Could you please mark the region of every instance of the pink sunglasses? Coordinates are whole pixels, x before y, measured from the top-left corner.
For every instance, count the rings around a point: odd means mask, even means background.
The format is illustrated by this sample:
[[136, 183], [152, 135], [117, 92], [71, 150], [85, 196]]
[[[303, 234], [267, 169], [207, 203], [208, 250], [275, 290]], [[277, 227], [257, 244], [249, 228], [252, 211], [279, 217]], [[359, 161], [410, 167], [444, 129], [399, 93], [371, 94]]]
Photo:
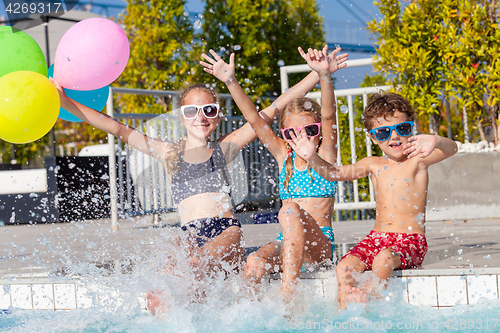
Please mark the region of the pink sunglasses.
[[[293, 128], [293, 127], [281, 129], [282, 134], [285, 139], [288, 140], [292, 140], [292, 138], [290, 134], [292, 130], [296, 136], [297, 136], [301, 129], [304, 129], [308, 137], [315, 137], [319, 135], [321, 127], [321, 123], [311, 123], [313, 124], [309, 124], [302, 127]], [[297, 131], [294, 130], [296, 129]]]

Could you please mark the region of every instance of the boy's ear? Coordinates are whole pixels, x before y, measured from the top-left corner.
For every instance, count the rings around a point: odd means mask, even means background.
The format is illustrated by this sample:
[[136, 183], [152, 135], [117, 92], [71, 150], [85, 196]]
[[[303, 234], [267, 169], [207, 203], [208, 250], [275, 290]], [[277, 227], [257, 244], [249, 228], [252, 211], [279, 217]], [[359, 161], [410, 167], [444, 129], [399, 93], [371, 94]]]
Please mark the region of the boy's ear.
[[366, 133], [367, 137], [370, 138], [373, 143], [373, 144], [378, 145], [379, 145], [379, 143], [374, 134], [370, 133]]

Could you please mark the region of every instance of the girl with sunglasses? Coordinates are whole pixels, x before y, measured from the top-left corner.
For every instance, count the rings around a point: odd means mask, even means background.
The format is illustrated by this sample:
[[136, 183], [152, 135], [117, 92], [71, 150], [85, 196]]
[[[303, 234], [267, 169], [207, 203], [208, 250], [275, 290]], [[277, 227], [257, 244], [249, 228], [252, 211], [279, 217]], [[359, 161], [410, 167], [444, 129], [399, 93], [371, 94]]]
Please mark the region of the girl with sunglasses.
[[[206, 272], [237, 269], [243, 258], [242, 235], [240, 224], [236, 218], [232, 206], [230, 185], [228, 180], [226, 164], [230, 162], [242, 148], [255, 140], [257, 136], [251, 126], [247, 124], [215, 141], [210, 139], [219, 124], [221, 117], [218, 93], [204, 85], [194, 85], [183, 91], [181, 95], [180, 120], [186, 129], [187, 136], [179, 143], [149, 137], [142, 133], [106, 115], [82, 105], [68, 98], [63, 89], [55, 80], [51, 79], [59, 92], [62, 107], [89, 124], [119, 138], [132, 147], [159, 160], [171, 177], [173, 201], [177, 206], [182, 228], [188, 235], [189, 249], [189, 260], [193, 268], [202, 275]], [[317, 72], [312, 72], [294, 87], [282, 95], [270, 106], [257, 115], [266, 125], [271, 124], [276, 115], [289, 101], [310, 91], [320, 81]], [[160, 296], [149, 296], [149, 309], [161, 306]]]
[[234, 75], [234, 54], [231, 54], [228, 66], [214, 51], [210, 51], [213, 57], [202, 55], [209, 63], [202, 62], [207, 72], [212, 74], [226, 84], [230, 92], [247, 121], [251, 124], [259, 138], [276, 159], [280, 167], [279, 180], [279, 190], [283, 205], [279, 213], [279, 222], [283, 230], [276, 241], [262, 247], [248, 257], [245, 274], [250, 281], [260, 283], [263, 276], [270, 272], [283, 271], [281, 291], [286, 300], [290, 297], [302, 271], [303, 264], [318, 264], [327, 260], [334, 260], [333, 235], [331, 227], [336, 189], [336, 182], [327, 181], [308, 166], [306, 161], [295, 155], [289, 144], [294, 133], [304, 132], [313, 140], [319, 155], [331, 163], [335, 163], [337, 154], [336, 111], [335, 98], [330, 74], [346, 66], [347, 53], [335, 57], [340, 51], [340, 47], [327, 56], [327, 46], [322, 50], [309, 50], [307, 54], [299, 47], [299, 52], [314, 72], [320, 76], [321, 96], [322, 106], [310, 98], [300, 97], [288, 103], [279, 115], [281, 131], [283, 139], [277, 136], [267, 122], [259, 116], [255, 106], [238, 83]]

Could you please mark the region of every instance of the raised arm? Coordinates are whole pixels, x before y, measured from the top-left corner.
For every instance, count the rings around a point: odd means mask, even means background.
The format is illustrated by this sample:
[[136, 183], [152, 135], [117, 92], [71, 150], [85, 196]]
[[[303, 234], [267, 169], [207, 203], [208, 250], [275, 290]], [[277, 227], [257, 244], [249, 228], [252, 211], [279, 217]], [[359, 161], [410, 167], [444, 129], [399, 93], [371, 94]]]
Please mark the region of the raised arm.
[[330, 181], [347, 181], [362, 178], [370, 175], [370, 161], [374, 158], [370, 157], [366, 157], [354, 164], [339, 166], [330, 163], [321, 158], [316, 152], [316, 149], [314, 139], [308, 137], [305, 131], [301, 130], [297, 138], [292, 131], [290, 134], [293, 140], [289, 142], [292, 148], [296, 153], [300, 157], [307, 161], [310, 166], [321, 176]]
[[[265, 120], [267, 124], [271, 124], [277, 116], [280, 110], [289, 102], [297, 97], [301, 97], [308, 93], [319, 81], [319, 76], [316, 71], [312, 71], [302, 80], [277, 98], [271, 105], [260, 112], [260, 116]], [[234, 77], [234, 57], [231, 64], [231, 56], [229, 64], [225, 63], [213, 50], [209, 50], [212, 57], [202, 53], [202, 57], [208, 62], [201, 61], [200, 64], [204, 66], [204, 70], [218, 78], [227, 85], [232, 76]], [[243, 127], [225, 136], [222, 140], [228, 141], [241, 147], [245, 146], [253, 141], [258, 137], [249, 124], [245, 124]], [[330, 58], [336, 58], [339, 68], [345, 67], [347, 58], [347, 54], [335, 56], [338, 53], [333, 53], [328, 56]], [[235, 96], [233, 95], [235, 102], [238, 103]]]
[[436, 135], [431, 135], [421, 134], [413, 136], [408, 139], [409, 141], [404, 147], [404, 154], [409, 154], [407, 158], [420, 157], [421, 159], [421, 163], [426, 167], [439, 162], [455, 154], [458, 150], [457, 144], [453, 140]]
[[286, 147], [283, 141], [274, 132], [271, 125], [273, 121], [274, 113], [275, 112], [272, 108], [277, 108], [277, 105], [271, 108], [266, 108], [259, 114], [254, 104], [243, 90], [236, 78], [234, 72], [234, 54], [231, 54], [229, 64], [225, 63], [213, 50], [209, 50], [213, 58], [204, 54], [202, 55], [209, 63], [201, 61], [205, 71], [213, 75], [225, 83], [235, 102], [238, 106], [248, 123], [241, 128], [232, 132], [222, 139], [225, 142], [230, 142], [236, 144], [241, 147], [252, 142], [257, 136], [273, 155], [277, 159], [286, 153]]
[[92, 126], [113, 135], [143, 153], [151, 156], [160, 160], [164, 158], [170, 148], [171, 143], [149, 137], [131, 127], [130, 127], [119, 122], [107, 115], [87, 107], [71, 99], [65, 94], [64, 89], [55, 80], [50, 78], [54, 85], [58, 90], [61, 102], [61, 107], [65, 109]]
[[345, 54], [337, 55], [341, 49], [337, 48], [328, 56], [328, 47], [326, 44], [322, 51], [309, 48], [308, 53], [305, 53], [299, 46], [299, 52], [313, 71], [317, 72], [320, 79], [321, 99], [322, 144], [319, 150], [319, 154], [327, 161], [335, 164], [337, 155], [337, 134], [336, 111], [336, 103], [331, 76], [335, 72], [341, 68], [345, 67], [345, 61], [349, 55]]

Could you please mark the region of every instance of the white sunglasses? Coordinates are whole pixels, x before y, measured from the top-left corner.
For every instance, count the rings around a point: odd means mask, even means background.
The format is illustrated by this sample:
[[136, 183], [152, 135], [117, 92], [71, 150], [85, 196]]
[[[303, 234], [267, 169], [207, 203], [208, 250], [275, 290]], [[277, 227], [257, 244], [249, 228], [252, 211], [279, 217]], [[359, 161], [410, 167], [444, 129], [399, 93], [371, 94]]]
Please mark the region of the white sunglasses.
[[200, 110], [202, 110], [206, 118], [215, 118], [217, 117], [219, 112], [219, 108], [220, 108], [218, 103], [209, 103], [211, 104], [200, 105], [202, 106], [194, 105], [183, 105], [180, 109], [182, 114], [185, 119], [195, 119], [198, 115]]

